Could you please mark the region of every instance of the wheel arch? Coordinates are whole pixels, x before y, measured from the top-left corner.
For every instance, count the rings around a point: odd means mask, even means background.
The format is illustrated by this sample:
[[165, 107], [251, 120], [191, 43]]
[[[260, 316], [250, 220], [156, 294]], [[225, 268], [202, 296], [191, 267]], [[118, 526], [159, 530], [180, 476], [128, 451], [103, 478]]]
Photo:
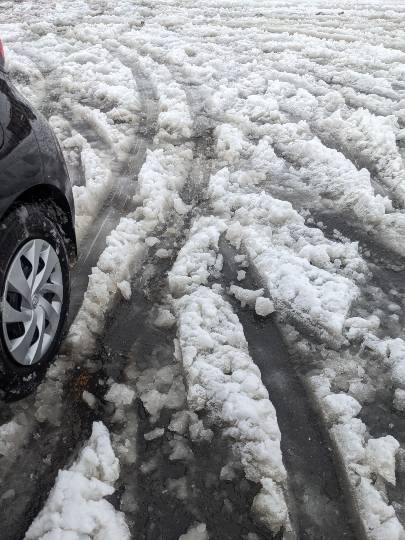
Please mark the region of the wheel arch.
[[72, 213], [71, 207], [66, 197], [58, 188], [53, 185], [47, 184], [40, 184], [31, 187], [18, 195], [1, 218], [2, 220], [17, 207], [26, 203], [37, 203], [45, 206], [47, 211], [51, 211], [54, 217], [64, 236], [71, 264], [75, 263], [77, 256], [77, 245], [74, 224], [74, 217]]

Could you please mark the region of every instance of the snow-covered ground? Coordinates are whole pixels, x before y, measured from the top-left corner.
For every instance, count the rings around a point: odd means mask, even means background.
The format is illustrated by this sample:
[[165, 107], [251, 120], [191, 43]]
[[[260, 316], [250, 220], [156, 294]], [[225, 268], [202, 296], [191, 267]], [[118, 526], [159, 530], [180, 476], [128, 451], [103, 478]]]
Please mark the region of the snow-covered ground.
[[[80, 257], [74, 278], [75, 316], [61, 354], [32, 396], [3, 406], [0, 415], [1, 538], [115, 540], [128, 537], [173, 539], [354, 538], [405, 540], [405, 4], [400, 0], [338, 0], [332, 4], [326, 0], [182, 0], [23, 0], [19, 2], [0, 0], [0, 35], [5, 44], [8, 68], [17, 86], [50, 121], [60, 141], [74, 185]], [[306, 445], [287, 445], [295, 436], [314, 441], [325, 455], [316, 481]], [[317, 427], [296, 425], [306, 411]], [[292, 414], [285, 415], [285, 406], [292, 403]]]

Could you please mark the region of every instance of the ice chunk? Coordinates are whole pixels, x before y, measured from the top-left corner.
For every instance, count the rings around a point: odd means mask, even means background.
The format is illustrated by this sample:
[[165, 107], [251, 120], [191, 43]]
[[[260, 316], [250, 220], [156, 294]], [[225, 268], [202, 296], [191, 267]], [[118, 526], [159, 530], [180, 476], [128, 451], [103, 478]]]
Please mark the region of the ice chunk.
[[255, 310], [256, 314], [265, 317], [274, 312], [275, 310], [274, 304], [269, 298], [259, 297], [256, 299], [255, 306]]
[[158, 312], [158, 314], [154, 322], [155, 326], [162, 328], [168, 328], [172, 327], [175, 323], [175, 318], [174, 316], [168, 309], [160, 308]]
[[249, 305], [253, 307], [259, 297], [263, 296], [264, 292], [264, 289], [252, 290], [246, 289], [235, 285], [231, 285], [230, 289], [230, 293], [234, 295], [236, 299], [240, 301], [242, 307]]
[[118, 407], [126, 406], [131, 404], [135, 396], [135, 391], [125, 384], [113, 383], [105, 396], [106, 400], [113, 403]]
[[129, 282], [130, 281], [124, 280], [117, 284], [117, 286], [121, 293], [123, 297], [127, 300], [129, 300], [131, 296], [131, 286]]
[[393, 485], [396, 483], [395, 472], [395, 455], [400, 445], [394, 437], [389, 435], [375, 439], [369, 439], [366, 449], [366, 458], [371, 470], [378, 474]]
[[205, 524], [200, 523], [195, 525], [194, 525], [188, 529], [187, 533], [184, 534], [179, 537], [179, 540], [208, 540], [209, 538]]
[[144, 434], [144, 436], [145, 440], [150, 441], [161, 437], [164, 433], [164, 428], [156, 428], [151, 431], [147, 433]]

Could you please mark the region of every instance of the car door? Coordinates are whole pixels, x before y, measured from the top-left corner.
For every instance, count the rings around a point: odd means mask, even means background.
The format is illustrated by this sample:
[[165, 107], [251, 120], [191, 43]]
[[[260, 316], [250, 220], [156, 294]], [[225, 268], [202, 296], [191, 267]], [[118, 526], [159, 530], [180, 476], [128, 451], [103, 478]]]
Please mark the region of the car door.
[[12, 86], [8, 76], [0, 66], [0, 218], [14, 200], [23, 192], [33, 186], [42, 182], [42, 164], [33, 126], [36, 120], [35, 115], [26, 102], [18, 94]]

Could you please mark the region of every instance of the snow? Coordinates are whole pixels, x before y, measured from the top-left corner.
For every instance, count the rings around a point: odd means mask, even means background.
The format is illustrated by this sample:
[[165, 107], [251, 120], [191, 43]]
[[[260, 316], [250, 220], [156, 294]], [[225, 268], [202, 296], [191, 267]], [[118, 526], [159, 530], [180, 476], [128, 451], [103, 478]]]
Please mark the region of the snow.
[[[241, 325], [229, 305], [218, 292], [201, 285], [192, 292], [184, 295], [174, 303], [179, 322], [179, 336], [182, 362], [188, 386], [187, 401], [192, 411], [208, 410], [211, 418], [211, 422], [221, 427], [225, 436], [230, 439], [234, 453], [241, 462], [247, 478], [262, 485], [262, 489], [256, 497], [253, 508], [257, 513], [259, 519], [276, 531], [288, 524], [288, 514], [284, 494], [286, 474], [282, 459], [280, 447], [280, 433], [274, 408], [269, 400], [268, 394], [260, 379], [260, 373], [250, 357]], [[189, 250], [184, 250], [185, 254], [189, 255]]]
[[[140, 268], [147, 248], [145, 241], [164, 221], [173, 209], [174, 202], [179, 198], [179, 192], [186, 179], [192, 154], [188, 148], [169, 146], [148, 152], [145, 162], [139, 174], [138, 198], [142, 203], [135, 212], [121, 219], [119, 224], [107, 239], [107, 246], [99, 258], [97, 267], [93, 269], [81, 309], [74, 322], [70, 331], [69, 340], [73, 347], [80, 344], [79, 354], [87, 354], [94, 346], [95, 340], [102, 328], [105, 316], [119, 288], [118, 284], [129, 280], [136, 269]], [[128, 293], [128, 287], [124, 286], [124, 292]]]
[[117, 283], [117, 286], [122, 295], [125, 300], [129, 300], [131, 297], [132, 292], [130, 283], [126, 280], [120, 281], [122, 282]]
[[[10, 71], [19, 88], [51, 120], [72, 174], [79, 245], [91, 232], [94, 221], [110, 203], [122, 175], [128, 176], [124, 191], [135, 186], [132, 159], [146, 157], [137, 179], [135, 197], [126, 204], [129, 209], [112, 231], [92, 273], [84, 301], [69, 334], [66, 352], [38, 390], [31, 410], [16, 406], [0, 427], [0, 453], [10, 464], [39, 421], [58, 428], [63, 420], [63, 391], [66, 373], [78, 361], [91, 357], [118, 294], [130, 302], [132, 278], [142, 276], [149, 253], [157, 269], [177, 258], [167, 274], [170, 293], [151, 321], [161, 333], [178, 331], [179, 364], [145, 370], [133, 387], [112, 382], [104, 398], [115, 408], [114, 422], [135, 416], [133, 400], [139, 396], [154, 425], [164, 409], [174, 412], [169, 427], [172, 459], [190, 459], [188, 441], [211, 441], [214, 426], [228, 439], [248, 478], [261, 486], [252, 508], [266, 526], [276, 530], [289, 521], [284, 491], [286, 483], [276, 414], [249, 353], [243, 330], [226, 297], [228, 292], [262, 318], [274, 313], [285, 335], [297, 343], [296, 357], [312, 369], [309, 375], [320, 412], [339, 451], [369, 539], [403, 540], [402, 501], [387, 497], [386, 483], [395, 485], [400, 470], [395, 464], [401, 434], [372, 437], [373, 419], [358, 419], [362, 406], [388, 393], [384, 409], [405, 410], [405, 337], [403, 326], [404, 299], [400, 279], [392, 280], [398, 291], [384, 293], [370, 275], [389, 266], [372, 251], [382, 244], [390, 257], [405, 256], [404, 80], [403, 11], [400, 1], [356, 3], [340, 0], [333, 7], [326, 0], [276, 1], [271, 5], [255, 0], [246, 3], [206, 0], [197, 3], [105, 1], [100, 9], [85, 0], [42, 2], [3, 2], [0, 18]], [[113, 484], [92, 471], [63, 470], [48, 503], [55, 508], [54, 519], [68, 523], [61, 490], [74, 494], [84, 513], [94, 504], [94, 519], [106, 531], [120, 523], [120, 516], [103, 498]], [[228, 291], [221, 288], [224, 256], [218, 251], [221, 237], [237, 250], [235, 282]], [[130, 442], [114, 437], [118, 453], [134, 466], [136, 457]], [[70, 535], [45, 527], [49, 515], [31, 526], [48, 538]], [[183, 538], [206, 538], [205, 524], [195, 524]], [[91, 409], [97, 405], [95, 396], [84, 390], [82, 397]], [[96, 538], [95, 529], [75, 530], [71, 534]], [[86, 498], [89, 485], [99, 485], [96, 500]], [[340, 218], [332, 235], [327, 226], [329, 216]], [[248, 267], [258, 283], [244, 287]], [[223, 478], [232, 478], [231, 464], [223, 464]], [[169, 247], [162, 235], [178, 237]], [[159, 426], [144, 436], [163, 435]], [[184, 394], [192, 410], [185, 410]], [[127, 537], [114, 531], [113, 538]]]
[[346, 423], [350, 421], [353, 417], [357, 416], [361, 409], [361, 405], [352, 397], [346, 394], [334, 394], [332, 393], [323, 398], [324, 406], [327, 420], [332, 424], [337, 422]]
[[366, 451], [366, 458], [369, 466], [372, 471], [378, 474], [391, 484], [395, 485], [396, 480], [395, 477], [395, 455], [400, 445], [396, 439], [395, 439], [390, 435], [376, 439], [370, 439], [367, 444]]
[[86, 229], [90, 226], [91, 221], [98, 212], [103, 201], [110, 190], [112, 180], [109, 171], [105, 171], [102, 163], [99, 157], [96, 153], [82, 136], [73, 134], [74, 141], [65, 141], [65, 146], [74, 144], [79, 149], [83, 172], [86, 182], [85, 186], [73, 186], [73, 191], [75, 203], [77, 239], [79, 243], [85, 234]]
[[310, 378], [313, 391], [319, 401], [321, 409], [328, 420], [332, 437], [343, 460], [365, 528], [369, 537], [373, 540], [387, 539], [394, 538], [398, 540], [405, 538], [405, 532], [395, 513], [393, 506], [387, 503], [387, 498], [384, 486], [372, 480], [375, 473], [395, 486], [395, 455], [399, 447], [399, 443], [394, 437], [390, 436], [375, 438], [370, 437], [365, 424], [356, 417], [361, 410], [361, 406], [357, 400], [346, 394], [336, 394], [331, 391], [327, 377], [314, 376]]
[[168, 277], [170, 289], [173, 295], [180, 295], [187, 291], [193, 290], [202, 284], [206, 284], [210, 273], [210, 268], [215, 267], [218, 257], [217, 253], [219, 240], [221, 233], [226, 229], [225, 222], [214, 217], [202, 217], [194, 222], [190, 230], [189, 239], [180, 250], [179, 254], [170, 271]]
[[244, 186], [246, 179], [244, 173], [239, 171], [232, 173], [227, 169], [222, 169], [211, 177], [209, 188], [214, 210], [224, 219], [228, 218], [228, 228], [225, 237], [238, 249], [243, 245], [251, 261], [267, 288], [277, 310], [312, 326], [326, 339], [341, 340], [344, 324], [351, 305], [358, 294], [357, 284], [346, 276], [359, 280], [365, 269], [355, 244], [338, 244], [327, 240], [319, 229], [311, 229], [305, 225], [304, 220], [293, 208], [289, 202], [278, 200], [265, 193], [247, 192]]
[[210, 538], [206, 529], [206, 525], [201, 523], [198, 523], [198, 524], [191, 526], [187, 532], [179, 537], [179, 540], [207, 540]]
[[119, 407], [124, 406], [130, 405], [134, 400], [135, 394], [134, 390], [125, 384], [113, 383], [105, 396], [105, 399]]
[[77, 459], [69, 469], [59, 471], [55, 484], [43, 508], [26, 533], [25, 540], [50, 540], [60, 538], [102, 540], [130, 539], [130, 535], [123, 514], [115, 510], [113, 506], [105, 500], [106, 496], [111, 495], [114, 491], [113, 485], [119, 475], [119, 463], [113, 452], [108, 431], [101, 422], [94, 422], [92, 434], [88, 442], [81, 451]]
[[255, 310], [256, 314], [262, 317], [266, 317], [275, 311], [274, 303], [269, 299], [267, 298], [259, 297], [256, 299], [255, 306]]
[[168, 309], [160, 308], [157, 315], [156, 319], [154, 321], [155, 326], [156, 326], [160, 328], [168, 328], [172, 327], [175, 323], [175, 318], [174, 316]]
[[230, 292], [236, 299], [240, 301], [242, 307], [245, 307], [247, 305], [254, 306], [259, 298], [263, 296], [264, 289], [255, 290], [257, 291], [242, 288], [235, 285], [231, 285]]

